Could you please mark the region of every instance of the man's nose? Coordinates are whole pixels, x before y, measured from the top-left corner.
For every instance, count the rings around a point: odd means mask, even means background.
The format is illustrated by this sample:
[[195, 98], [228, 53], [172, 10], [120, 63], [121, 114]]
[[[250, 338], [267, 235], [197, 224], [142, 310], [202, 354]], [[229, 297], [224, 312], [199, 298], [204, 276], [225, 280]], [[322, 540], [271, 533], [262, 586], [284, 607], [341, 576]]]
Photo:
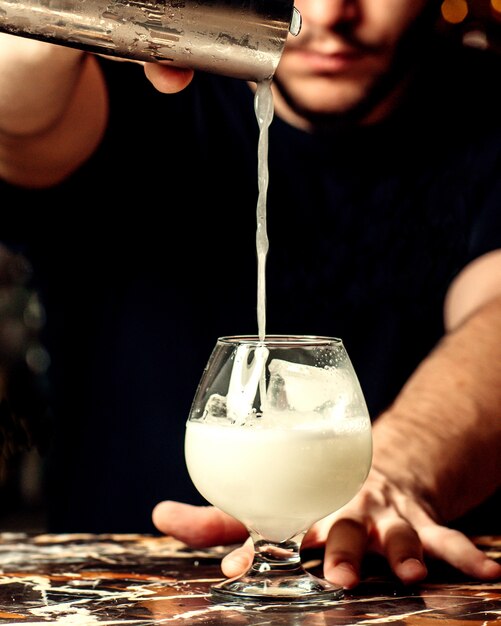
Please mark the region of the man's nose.
[[359, 15], [359, 0], [300, 0], [295, 3], [304, 20], [314, 24], [332, 28], [339, 25], [351, 23], [357, 19]]

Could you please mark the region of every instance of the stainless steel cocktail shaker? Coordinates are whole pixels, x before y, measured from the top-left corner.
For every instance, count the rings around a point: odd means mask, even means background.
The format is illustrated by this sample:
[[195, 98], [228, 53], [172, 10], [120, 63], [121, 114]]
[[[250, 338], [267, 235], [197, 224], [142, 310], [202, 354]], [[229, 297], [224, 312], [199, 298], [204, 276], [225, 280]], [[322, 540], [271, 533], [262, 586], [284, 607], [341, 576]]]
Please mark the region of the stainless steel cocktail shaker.
[[255, 81], [259, 81], [272, 76], [280, 59], [288, 33], [297, 34], [300, 29], [300, 15], [293, 5], [293, 0], [0, 0], [0, 31], [107, 55], [142, 61], [164, 61], [179, 66]]

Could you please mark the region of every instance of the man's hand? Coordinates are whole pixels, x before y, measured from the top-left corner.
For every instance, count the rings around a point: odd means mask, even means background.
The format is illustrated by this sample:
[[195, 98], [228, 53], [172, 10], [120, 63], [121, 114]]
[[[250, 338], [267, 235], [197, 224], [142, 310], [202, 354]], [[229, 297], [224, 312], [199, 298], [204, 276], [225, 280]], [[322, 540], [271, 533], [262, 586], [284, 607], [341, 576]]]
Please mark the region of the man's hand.
[[145, 74], [148, 79], [158, 91], [168, 94], [175, 93], [180, 91], [189, 85], [194, 75], [194, 70], [178, 68], [166, 64], [158, 63], [144, 63], [144, 68]]
[[[354, 499], [339, 511], [321, 520], [308, 531], [302, 544], [303, 548], [325, 547], [324, 574], [326, 579], [347, 589], [353, 588], [360, 582], [362, 563], [367, 552], [383, 554], [397, 578], [404, 584], [412, 584], [423, 580], [427, 574], [425, 556], [444, 561], [465, 574], [480, 580], [493, 580], [501, 577], [501, 565], [489, 558], [463, 534], [435, 522], [425, 503], [405, 493], [375, 470], [371, 470], [368, 480]], [[249, 567], [253, 555], [252, 545], [244, 526], [235, 519], [213, 507], [199, 507], [166, 500], [157, 505], [153, 512], [153, 522], [160, 531], [193, 547], [205, 547], [215, 545], [228, 545], [243, 541], [243, 545], [229, 553], [222, 561], [222, 571], [228, 578], [241, 574]]]
[[175, 67], [169, 63], [159, 62], [146, 62], [138, 60], [130, 59], [103, 54], [96, 55], [112, 61], [132, 63], [142, 65], [146, 76], [156, 89], [162, 93], [171, 94], [181, 91], [191, 83], [194, 75], [194, 70]]

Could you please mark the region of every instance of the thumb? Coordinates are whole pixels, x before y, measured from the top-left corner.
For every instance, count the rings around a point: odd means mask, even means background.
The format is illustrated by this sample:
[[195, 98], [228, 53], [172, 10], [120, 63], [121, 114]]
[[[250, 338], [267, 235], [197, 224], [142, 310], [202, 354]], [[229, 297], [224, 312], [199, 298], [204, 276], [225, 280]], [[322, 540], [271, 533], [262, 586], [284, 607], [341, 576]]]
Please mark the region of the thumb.
[[244, 525], [229, 515], [212, 506], [198, 506], [172, 501], [163, 501], [156, 505], [152, 513], [152, 520], [158, 531], [175, 538], [192, 547], [204, 547], [218, 545], [226, 545], [243, 541], [249, 535]]

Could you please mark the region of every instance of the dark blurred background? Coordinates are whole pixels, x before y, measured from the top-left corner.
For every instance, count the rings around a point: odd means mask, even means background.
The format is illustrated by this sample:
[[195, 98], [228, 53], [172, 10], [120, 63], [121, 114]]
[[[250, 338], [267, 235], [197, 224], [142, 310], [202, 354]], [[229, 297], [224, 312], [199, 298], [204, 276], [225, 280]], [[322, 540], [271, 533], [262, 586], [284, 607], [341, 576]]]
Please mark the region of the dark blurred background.
[[[0, 532], [12, 531], [45, 532], [46, 528], [43, 492], [43, 456], [36, 448], [29, 446], [21, 446], [21, 451], [0, 458]], [[492, 49], [501, 53], [501, 0], [445, 0], [442, 4], [442, 26], [444, 34], [458, 39], [466, 46]], [[9, 424], [1, 423], [4, 418], [0, 410], [0, 445], [3, 431], [9, 428]], [[493, 80], [499, 81], [499, 76], [493, 76]]]

